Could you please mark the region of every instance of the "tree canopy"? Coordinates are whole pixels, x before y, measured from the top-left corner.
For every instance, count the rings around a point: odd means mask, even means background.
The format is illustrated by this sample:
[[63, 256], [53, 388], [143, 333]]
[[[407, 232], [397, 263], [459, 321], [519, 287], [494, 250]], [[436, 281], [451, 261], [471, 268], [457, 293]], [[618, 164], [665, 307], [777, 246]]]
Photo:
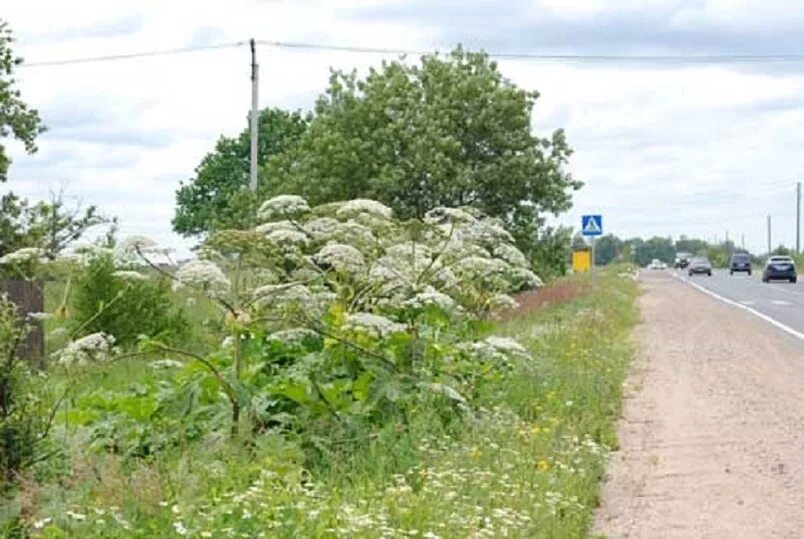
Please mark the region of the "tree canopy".
[[33, 154], [36, 150], [35, 137], [44, 130], [37, 111], [30, 108], [21, 98], [21, 93], [16, 86], [16, 81], [13, 76], [15, 67], [23, 61], [14, 55], [11, 46], [14, 40], [11, 31], [6, 22], [0, 19], [0, 182], [6, 182], [8, 169], [11, 161], [6, 152], [2, 139], [12, 137], [22, 142], [26, 150]]
[[[214, 150], [205, 156], [195, 171], [195, 176], [182, 184], [177, 192], [177, 205], [173, 223], [174, 230], [184, 235], [195, 235], [210, 231], [220, 226], [246, 226], [243, 220], [252, 213], [247, 189], [249, 178], [250, 140], [248, 129], [244, 129], [237, 137], [221, 137], [217, 142]], [[260, 111], [258, 159], [260, 164], [265, 164], [269, 157], [279, 154], [294, 146], [307, 128], [308, 118], [299, 112], [287, 112], [273, 107]], [[249, 208], [242, 208], [244, 204]]]
[[315, 204], [360, 197], [376, 199], [390, 205], [400, 217], [421, 217], [428, 210], [438, 206], [473, 206], [510, 223], [526, 201], [529, 214], [559, 213], [571, 207], [571, 191], [581, 186], [563, 169], [571, 152], [562, 129], [545, 138], [536, 137], [531, 131], [531, 113], [538, 94], [519, 88], [502, 76], [495, 62], [482, 52], [468, 52], [458, 48], [447, 56], [426, 55], [417, 66], [400, 61], [385, 62], [380, 69], [372, 69], [364, 80], [354, 73], [332, 72], [328, 89], [318, 100], [313, 121], [298, 145], [268, 161], [262, 176], [271, 191], [301, 194]]

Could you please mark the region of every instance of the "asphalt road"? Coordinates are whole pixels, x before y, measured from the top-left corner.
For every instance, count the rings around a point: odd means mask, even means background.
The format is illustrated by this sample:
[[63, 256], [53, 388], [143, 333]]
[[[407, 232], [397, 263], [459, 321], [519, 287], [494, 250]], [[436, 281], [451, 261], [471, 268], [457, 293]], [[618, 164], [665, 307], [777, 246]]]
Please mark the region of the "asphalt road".
[[689, 277], [686, 272], [671, 270], [667, 271], [680, 279], [684, 279], [701, 286], [714, 293], [753, 310], [773, 320], [798, 332], [804, 334], [804, 279], [799, 279], [798, 283], [777, 282], [763, 283], [760, 277], [760, 272], [756, 272], [750, 277], [745, 274], [737, 274], [730, 276], [727, 270], [715, 270], [713, 276], [697, 275]]

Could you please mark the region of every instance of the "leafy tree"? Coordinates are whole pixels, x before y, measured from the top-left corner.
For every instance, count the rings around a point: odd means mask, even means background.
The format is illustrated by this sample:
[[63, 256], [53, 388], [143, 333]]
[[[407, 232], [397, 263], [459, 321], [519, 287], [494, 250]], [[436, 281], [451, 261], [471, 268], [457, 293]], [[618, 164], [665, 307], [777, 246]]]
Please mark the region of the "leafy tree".
[[683, 252], [697, 254], [706, 252], [709, 246], [708, 242], [700, 239], [690, 238], [682, 235], [675, 243], [676, 252]]
[[[16, 87], [16, 81], [13, 76], [14, 68], [23, 61], [19, 58], [14, 56], [11, 47], [14, 40], [11, 31], [6, 22], [0, 19], [0, 140], [12, 136], [22, 142], [29, 153], [36, 152], [35, 137], [44, 130], [37, 111], [28, 107], [26, 103], [22, 101], [20, 92]], [[5, 182], [7, 178], [7, 172], [11, 162], [2, 143], [0, 143], [0, 182]]]
[[270, 191], [300, 194], [315, 204], [354, 198], [372, 198], [390, 205], [401, 218], [419, 217], [436, 206], [475, 206], [490, 215], [502, 218], [510, 225], [521, 220], [523, 214], [540, 226], [539, 214], [565, 212], [571, 205], [571, 191], [582, 186], [563, 169], [571, 152], [562, 129], [545, 139], [531, 133], [531, 113], [539, 93], [522, 90], [504, 77], [485, 53], [456, 49], [447, 56], [425, 55], [418, 66], [399, 61], [387, 62], [360, 81], [355, 73], [332, 72], [328, 89], [317, 101], [315, 117], [298, 145], [270, 160], [262, 172]]
[[613, 234], [608, 234], [596, 240], [595, 245], [595, 265], [605, 265], [619, 259], [621, 255], [623, 246], [623, 241]]
[[647, 240], [637, 239], [628, 240], [632, 245], [634, 256], [634, 262], [639, 265], [643, 266], [649, 263], [655, 258], [668, 263], [672, 261], [675, 255], [675, 248], [671, 238], [653, 237]]
[[[248, 129], [233, 138], [221, 137], [217, 142], [214, 150], [205, 156], [195, 171], [195, 176], [181, 186], [177, 192], [177, 207], [172, 226], [176, 232], [188, 236], [206, 233], [220, 227], [247, 226], [249, 217], [254, 214], [253, 199], [247, 189], [249, 177], [250, 139]], [[269, 157], [285, 151], [294, 146], [307, 128], [309, 118], [298, 112], [288, 112], [270, 107], [261, 111], [259, 119], [259, 141], [258, 156], [260, 165], [265, 164]]]
[[65, 204], [61, 193], [54, 194], [49, 202], [42, 201], [31, 205], [28, 200], [11, 193], [0, 197], [0, 256], [23, 247], [41, 247], [49, 258], [53, 258], [71, 243], [78, 239], [91, 227], [106, 223], [108, 219], [99, 214], [95, 205], [83, 209], [79, 206], [69, 207]]

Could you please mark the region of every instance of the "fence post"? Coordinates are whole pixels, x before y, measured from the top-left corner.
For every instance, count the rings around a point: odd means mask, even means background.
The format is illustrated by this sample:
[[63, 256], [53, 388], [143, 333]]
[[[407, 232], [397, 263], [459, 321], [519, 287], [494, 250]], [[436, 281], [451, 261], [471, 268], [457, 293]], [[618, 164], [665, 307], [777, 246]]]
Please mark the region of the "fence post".
[[[44, 302], [43, 283], [35, 281], [30, 281], [19, 279], [0, 279], [0, 295], [6, 294], [10, 301], [16, 305], [21, 319], [25, 318], [29, 313], [44, 312]], [[37, 321], [32, 323], [33, 327], [22, 344], [19, 351], [20, 357], [26, 360], [33, 366], [44, 369], [45, 363], [44, 359], [45, 349], [43, 322]]]

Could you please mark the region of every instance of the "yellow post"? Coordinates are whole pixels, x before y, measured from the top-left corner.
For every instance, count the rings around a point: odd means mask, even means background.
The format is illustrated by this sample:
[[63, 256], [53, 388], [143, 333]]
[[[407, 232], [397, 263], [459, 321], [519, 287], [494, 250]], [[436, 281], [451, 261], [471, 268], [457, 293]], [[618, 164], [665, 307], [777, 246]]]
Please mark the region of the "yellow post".
[[573, 272], [578, 273], [591, 271], [592, 265], [592, 259], [591, 250], [587, 248], [575, 249], [572, 254], [572, 264]]

